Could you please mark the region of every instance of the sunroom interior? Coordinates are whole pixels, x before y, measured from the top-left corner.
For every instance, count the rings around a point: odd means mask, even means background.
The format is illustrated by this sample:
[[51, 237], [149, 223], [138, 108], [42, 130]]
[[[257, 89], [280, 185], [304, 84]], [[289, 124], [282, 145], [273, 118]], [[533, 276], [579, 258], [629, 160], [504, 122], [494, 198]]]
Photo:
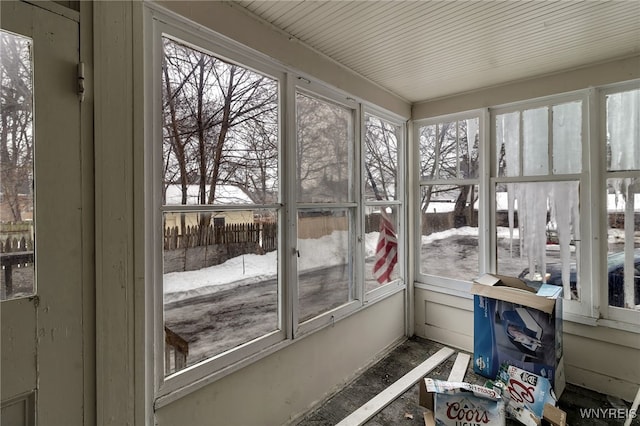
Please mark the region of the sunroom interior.
[[[409, 337], [416, 336], [474, 353], [474, 301], [470, 286], [482, 274], [496, 273], [563, 287], [563, 371], [567, 382], [632, 402], [640, 382], [640, 2], [238, 1], [31, 1], [1, 2], [3, 49], [9, 34], [32, 40], [34, 104], [58, 95], [38, 96], [38, 81], [50, 65], [39, 63], [39, 45], [74, 44], [62, 61], [71, 76], [60, 85], [72, 90], [78, 122], [56, 126], [79, 137], [67, 162], [38, 165], [47, 150], [35, 148], [36, 227], [39, 231], [35, 264], [38, 288], [21, 299], [2, 292], [2, 415], [12, 419], [19, 401], [22, 424], [147, 425], [283, 425], [295, 422]], [[61, 209], [53, 223], [76, 220], [73, 276], [58, 275], [61, 289], [49, 295], [46, 281], [58, 246], [47, 244], [47, 200]], [[61, 185], [78, 196], [66, 202], [46, 197], [48, 174], [69, 171]], [[20, 343], [10, 316], [27, 315], [34, 346]], [[53, 17], [70, 25], [71, 35], [61, 37], [62, 26], [49, 30]], [[35, 354], [35, 366], [23, 356], [26, 347]], [[34, 314], [19, 312], [27, 303]]]

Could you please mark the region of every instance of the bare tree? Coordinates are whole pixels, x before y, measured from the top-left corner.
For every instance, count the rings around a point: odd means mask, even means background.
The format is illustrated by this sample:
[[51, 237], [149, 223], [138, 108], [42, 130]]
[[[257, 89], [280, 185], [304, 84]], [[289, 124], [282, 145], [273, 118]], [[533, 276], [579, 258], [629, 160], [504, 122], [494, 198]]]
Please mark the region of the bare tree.
[[32, 111], [33, 103], [32, 71], [30, 59], [31, 55], [30, 44], [27, 39], [2, 32], [0, 38], [1, 80], [1, 104], [2, 112], [0, 122], [0, 181], [3, 201], [7, 204], [13, 221], [22, 221], [23, 208], [32, 208], [32, 197], [24, 197], [28, 194], [32, 194], [33, 174], [33, 115]]
[[[421, 175], [423, 179], [445, 180], [450, 179], [464, 179], [477, 177], [478, 167], [478, 139], [476, 134], [470, 142], [467, 135], [467, 120], [461, 120], [448, 123], [444, 123], [422, 127], [419, 135], [421, 159]], [[429, 204], [434, 197], [454, 198], [453, 218], [455, 226], [463, 226], [473, 223], [474, 206], [477, 195], [474, 190], [474, 185], [428, 185], [422, 195], [421, 206], [423, 214], [427, 213]]]
[[365, 173], [366, 189], [367, 193], [373, 192], [373, 197], [377, 200], [391, 200], [396, 199], [397, 195], [398, 171], [398, 128], [394, 125], [369, 114], [366, 119], [366, 126], [365, 143], [366, 147], [365, 162]]
[[296, 180], [298, 187], [298, 194], [301, 200], [310, 201], [347, 201], [350, 181], [350, 163], [352, 140], [353, 136], [351, 130], [351, 112], [342, 107], [314, 97], [299, 93], [296, 97], [297, 132], [296, 169]]
[[[197, 204], [210, 205], [216, 202], [217, 188], [221, 185], [234, 185], [239, 187], [254, 200], [259, 200], [258, 193], [266, 194], [267, 187], [275, 185], [273, 174], [259, 171], [261, 165], [255, 156], [243, 155], [248, 152], [267, 151], [262, 159], [277, 157], [277, 82], [270, 78], [165, 38], [163, 67], [164, 163], [165, 190], [169, 185], [180, 184], [181, 204], [189, 204], [189, 187], [197, 187]], [[207, 228], [211, 221], [211, 213], [202, 213], [199, 219], [201, 239], [205, 238]]]

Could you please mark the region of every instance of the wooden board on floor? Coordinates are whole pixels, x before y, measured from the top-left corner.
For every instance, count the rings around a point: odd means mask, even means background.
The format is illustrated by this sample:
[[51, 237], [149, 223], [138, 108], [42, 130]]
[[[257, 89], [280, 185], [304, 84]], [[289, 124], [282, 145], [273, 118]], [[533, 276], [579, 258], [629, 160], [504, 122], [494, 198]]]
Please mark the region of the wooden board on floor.
[[358, 426], [363, 424], [400, 396], [412, 386], [416, 384], [430, 372], [453, 354], [454, 350], [448, 347], [444, 347], [377, 395], [340, 422], [337, 426]]
[[465, 353], [458, 353], [455, 361], [451, 371], [448, 378], [448, 381], [457, 382], [462, 382], [466, 373], [469, 361], [470, 361], [470, 355]]

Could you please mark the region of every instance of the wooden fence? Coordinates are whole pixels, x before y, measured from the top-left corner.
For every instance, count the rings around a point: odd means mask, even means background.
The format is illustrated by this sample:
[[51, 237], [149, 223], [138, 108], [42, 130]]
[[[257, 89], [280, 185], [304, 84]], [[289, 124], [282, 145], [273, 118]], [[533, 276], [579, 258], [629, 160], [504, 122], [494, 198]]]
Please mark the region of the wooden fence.
[[4, 272], [3, 276], [4, 278], [3, 298], [8, 299], [13, 295], [13, 273], [14, 267], [25, 267], [34, 264], [34, 244], [32, 238], [23, 237], [19, 238], [9, 236], [4, 239], [0, 240], [0, 263], [1, 267]]
[[32, 239], [23, 237], [19, 238], [9, 236], [4, 239], [0, 240], [0, 253], [7, 253], [18, 252], [33, 251], [34, 244]]
[[185, 232], [181, 233], [178, 226], [165, 228], [164, 241], [164, 250], [171, 250], [220, 244], [224, 245], [229, 244], [248, 243], [257, 245], [265, 252], [274, 251], [277, 247], [277, 223], [244, 223], [242, 224], [230, 224], [222, 226], [216, 226], [210, 225], [203, 229], [199, 226], [187, 226]]
[[243, 224], [231, 224], [223, 226], [207, 226], [203, 231], [197, 226], [186, 227], [185, 232], [181, 234], [178, 227], [171, 227], [166, 229], [164, 239], [163, 269], [164, 273], [195, 270], [220, 264], [231, 258], [247, 254], [263, 254], [277, 250], [277, 223], [245, 223]]

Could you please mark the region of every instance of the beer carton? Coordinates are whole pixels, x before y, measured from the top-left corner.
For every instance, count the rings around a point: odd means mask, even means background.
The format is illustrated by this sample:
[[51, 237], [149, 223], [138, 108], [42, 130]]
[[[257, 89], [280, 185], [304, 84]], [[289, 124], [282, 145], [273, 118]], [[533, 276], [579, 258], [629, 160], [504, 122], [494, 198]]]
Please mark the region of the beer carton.
[[548, 379], [511, 365], [503, 364], [500, 368], [493, 386], [487, 386], [499, 391], [503, 397], [506, 412], [508, 417], [513, 418], [526, 426], [541, 426], [542, 419], [549, 417], [553, 412], [564, 413], [556, 407], [557, 400]]
[[423, 383], [421, 383], [420, 404], [429, 410], [425, 415], [426, 426], [503, 426], [505, 422], [505, 414], [504, 405], [499, 392], [485, 387], [463, 382], [449, 382], [425, 378]]

